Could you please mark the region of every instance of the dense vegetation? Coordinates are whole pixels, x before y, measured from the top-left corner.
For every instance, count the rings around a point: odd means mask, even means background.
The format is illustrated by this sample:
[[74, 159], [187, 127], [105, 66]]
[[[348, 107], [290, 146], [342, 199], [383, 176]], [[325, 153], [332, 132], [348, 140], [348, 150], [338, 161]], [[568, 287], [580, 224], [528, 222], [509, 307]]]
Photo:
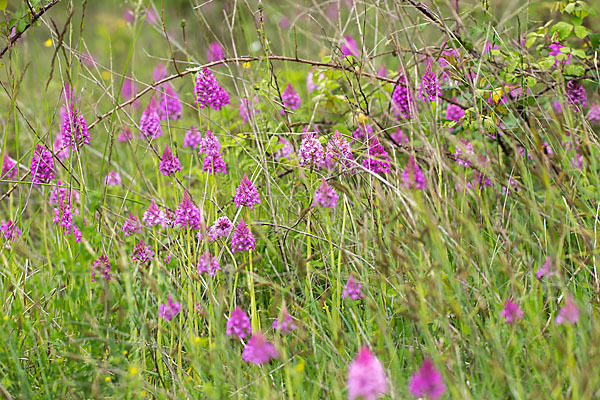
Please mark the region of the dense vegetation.
[[578, 399], [600, 398], [600, 288], [597, 241], [600, 206], [600, 112], [598, 59], [600, 32], [594, 1], [569, 0], [524, 2], [499, 0], [161, 1], [0, 0], [2, 169], [0, 187], [0, 394], [6, 398], [76, 398], [341, 399], [345, 398]]

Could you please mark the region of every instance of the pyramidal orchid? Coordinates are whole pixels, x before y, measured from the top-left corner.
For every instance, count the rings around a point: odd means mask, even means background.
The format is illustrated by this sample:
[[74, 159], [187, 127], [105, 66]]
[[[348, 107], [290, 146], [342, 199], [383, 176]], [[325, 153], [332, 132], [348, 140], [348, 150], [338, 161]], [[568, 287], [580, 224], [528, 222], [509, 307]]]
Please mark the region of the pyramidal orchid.
[[55, 171], [53, 158], [51, 153], [42, 146], [38, 144], [34, 150], [30, 166], [33, 183], [47, 183], [51, 180], [55, 179]]
[[580, 312], [572, 296], [570, 294], [566, 296], [566, 298], [564, 305], [559, 311], [556, 317], [555, 321], [557, 325], [566, 324], [574, 324], [578, 322], [580, 316]]
[[244, 222], [243, 217], [240, 222], [234, 231], [232, 235], [231, 246], [233, 252], [246, 251], [255, 250], [255, 243], [254, 238], [252, 233]]
[[102, 277], [107, 281], [112, 279], [111, 269], [111, 265], [107, 256], [106, 255], [102, 255], [93, 263], [92, 268], [92, 282], [95, 282], [97, 274]]
[[192, 203], [186, 190], [184, 193], [182, 201], [177, 209], [176, 208], [174, 219], [174, 225], [179, 227], [182, 229], [192, 229], [197, 230], [201, 229], [202, 225], [202, 216], [200, 210]]
[[441, 374], [436, 370], [432, 361], [428, 358], [423, 361], [423, 363], [419, 370], [414, 374], [412, 376], [409, 383], [409, 392], [416, 397], [423, 397], [435, 400], [439, 399], [446, 392], [446, 387]]
[[208, 129], [199, 145], [199, 154], [204, 156], [203, 170], [212, 175], [216, 173], [227, 173], [225, 163], [221, 153], [221, 146], [216, 136]]
[[237, 207], [245, 206], [250, 209], [254, 210], [255, 204], [261, 204], [260, 196], [256, 187], [247, 177], [245, 173], [236, 191], [234, 198], [234, 202]]
[[536, 278], [539, 279], [543, 278], [545, 276], [550, 276], [554, 274], [555, 272], [552, 262], [551, 257], [548, 256], [545, 261], [536, 273]]
[[161, 120], [159, 114], [159, 107], [154, 97], [152, 97], [148, 105], [142, 114], [139, 124], [140, 136], [150, 140], [156, 139], [162, 135]]
[[[284, 90], [281, 94], [282, 100], [283, 100], [283, 104], [286, 108], [290, 110], [294, 110], [298, 109], [301, 105], [301, 100], [299, 95], [292, 85], [288, 83], [288, 84]], [[282, 108], [281, 112], [282, 116], [285, 112]]]
[[5, 240], [9, 240], [13, 242], [19, 237], [21, 236], [21, 231], [11, 219], [7, 220], [8, 221], [2, 220], [1, 223], [1, 230], [2, 236]]
[[231, 314], [227, 322], [226, 327], [226, 336], [233, 336], [237, 337], [241, 339], [245, 338], [251, 331], [251, 323], [249, 318], [245, 312], [238, 307], [231, 313]]
[[287, 311], [288, 310], [283, 310], [281, 316], [273, 321], [272, 326], [273, 329], [278, 330], [282, 333], [285, 334], [289, 333], [293, 330], [299, 329], [295, 323], [293, 318], [291, 316]]
[[120, 142], [126, 142], [131, 141], [135, 138], [134, 137], [129, 127], [127, 125], [120, 133], [117, 139]]
[[138, 261], [141, 265], [149, 262], [153, 259], [155, 255], [153, 251], [151, 246], [145, 244], [144, 240], [140, 240], [136, 246], [134, 247], [134, 251], [132, 255], [132, 261], [134, 262]]
[[229, 218], [225, 216], [220, 216], [222, 217], [217, 218], [213, 224], [209, 229], [208, 234], [210, 242], [220, 238], [227, 238], [233, 229], [233, 225]]
[[173, 301], [171, 294], [168, 294], [168, 302], [165, 304], [160, 304], [159, 308], [158, 317], [164, 319], [168, 321], [172, 320], [181, 310], [181, 305], [179, 302]]
[[83, 115], [76, 106], [76, 102], [74, 92], [66, 84], [65, 91], [65, 95], [66, 103], [61, 111], [62, 118], [61, 133], [63, 144], [72, 147], [75, 151], [85, 144], [90, 144], [90, 138], [87, 125]]
[[182, 105], [177, 94], [171, 84], [167, 82], [163, 85], [160, 96], [161, 96], [161, 100], [159, 108], [159, 115], [161, 120], [165, 120], [169, 119], [176, 120], [181, 119], [182, 115]]
[[334, 133], [330, 139], [327, 145], [325, 156], [326, 161], [330, 163], [333, 161], [337, 161], [346, 167], [350, 167], [350, 160], [353, 160], [353, 156], [352, 151], [350, 144], [337, 129]]
[[369, 139], [370, 143], [369, 149], [367, 153], [367, 157], [362, 161], [362, 166], [371, 171], [377, 173], [390, 173], [390, 168], [389, 155], [380, 143], [378, 139], [374, 136]]
[[217, 111], [230, 103], [230, 99], [228, 94], [219, 84], [213, 73], [205, 67], [196, 74], [194, 93], [195, 101], [200, 109], [209, 108]]
[[315, 192], [314, 197], [314, 201], [317, 205], [328, 208], [333, 209], [337, 206], [339, 196], [333, 188], [327, 184], [325, 178], [322, 178], [321, 184], [319, 188]]
[[135, 217], [131, 212], [129, 218], [125, 220], [122, 227], [122, 231], [125, 237], [127, 237], [135, 234], [142, 233], [142, 225], [139, 219]]
[[106, 186], [120, 186], [122, 183], [122, 179], [120, 175], [117, 171], [111, 170], [110, 170], [105, 178], [104, 182]]
[[171, 176], [169, 177], [175, 176], [176, 173], [182, 169], [181, 165], [179, 160], [175, 154], [174, 156], [167, 143], [163, 152], [161, 161], [159, 167], [160, 172], [165, 176]]
[[279, 161], [283, 158], [288, 158], [288, 160], [293, 153], [294, 155], [294, 149], [292, 145], [288, 140], [284, 138], [280, 138], [278, 142], [278, 144], [282, 146], [282, 147], [275, 151], [273, 155], [275, 160]]
[[208, 47], [206, 54], [208, 62], [216, 62], [224, 59], [224, 53], [223, 48], [219, 43], [215, 41], [216, 42], [211, 42]]
[[421, 101], [428, 102], [434, 101], [437, 97], [441, 96], [441, 89], [440, 84], [438, 79], [432, 70], [431, 62], [428, 62], [427, 68], [425, 73], [422, 78], [421, 84], [420, 84], [418, 97]]
[[18, 168], [17, 163], [8, 156], [8, 154], [5, 154], [3, 160], [2, 166], [2, 170], [0, 175], [0, 179], [6, 179], [11, 180], [15, 178], [18, 174]]
[[392, 94], [393, 110], [397, 118], [411, 119], [412, 117], [411, 106], [413, 102], [411, 94], [405, 75], [400, 76]]
[[349, 35], [345, 35], [342, 41], [341, 46], [341, 51], [344, 56], [347, 56], [352, 55], [356, 57], [360, 57], [360, 52], [356, 42], [353, 37]]
[[347, 382], [346, 386], [348, 391], [348, 400], [358, 399], [369, 400], [376, 400], [380, 395], [388, 393], [388, 384], [386, 375], [382, 364], [378, 358], [370, 351], [368, 347], [363, 345], [348, 368]]
[[200, 144], [202, 140], [202, 136], [200, 132], [192, 125], [191, 125], [189, 130], [186, 133], [184, 139], [183, 148], [189, 147], [194, 148], [196, 148]]
[[403, 181], [401, 187], [411, 190], [413, 188], [424, 190], [426, 186], [425, 178], [421, 170], [417, 164], [413, 155], [411, 155], [408, 163], [401, 176]]
[[208, 252], [201, 256], [199, 261], [197, 265], [197, 269], [199, 274], [207, 273], [211, 276], [215, 276], [217, 271], [221, 269], [219, 262], [216, 256], [212, 257]]
[[316, 137], [314, 133], [310, 132], [310, 133], [305, 134], [302, 140], [299, 152], [298, 151], [299, 162], [299, 166], [319, 167], [324, 164], [325, 160], [325, 153], [322, 145], [320, 141]]
[[358, 300], [364, 297], [361, 291], [362, 287], [362, 283], [357, 283], [351, 273], [347, 282], [343, 289], [342, 298], [349, 298], [353, 300]]
[[243, 360], [247, 362], [259, 365], [269, 362], [271, 359], [278, 358], [279, 355], [274, 345], [268, 341], [260, 331], [256, 331], [252, 336], [244, 348], [242, 356]]
[[152, 200], [148, 208], [144, 213], [142, 217], [142, 220], [145, 226], [149, 227], [154, 226], [160, 226], [164, 227], [166, 224], [166, 213], [159, 208], [154, 200]]
[[523, 315], [523, 312], [518, 305], [509, 299], [505, 304], [501, 314], [505, 319], [507, 323], [511, 324], [521, 319]]

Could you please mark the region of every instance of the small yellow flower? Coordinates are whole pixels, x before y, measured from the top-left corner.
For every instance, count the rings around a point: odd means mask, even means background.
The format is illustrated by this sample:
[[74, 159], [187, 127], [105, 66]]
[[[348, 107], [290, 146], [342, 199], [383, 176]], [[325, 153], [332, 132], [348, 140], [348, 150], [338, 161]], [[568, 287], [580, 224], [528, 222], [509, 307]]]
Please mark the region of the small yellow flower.
[[9, 316], [7, 315], [6, 314], [3, 318], [4, 321], [8, 321], [9, 320]]
[[328, 311], [329, 309], [327, 304], [324, 304], [322, 308], [323, 310]]
[[200, 343], [201, 340], [200, 337], [196, 336], [194, 339], [195, 344], [196, 343]]
[[102, 74], [102, 78], [105, 80], [110, 80], [111, 76], [111, 73], [108, 71], [103, 71]]
[[250, 62], [246, 62], [244, 63], [243, 64], [243, 68], [247, 69], [250, 68], [251, 64]]
[[358, 122], [363, 125], [364, 125], [368, 123], [368, 118], [365, 114], [361, 113], [359, 113], [358, 118]]
[[52, 39], [50, 38], [44, 42], [44, 46], [47, 47], [51, 47], [53, 42], [52, 43]]
[[302, 358], [295, 367], [296, 371], [300, 373], [304, 371], [305, 365], [304, 359], [303, 361]]
[[127, 350], [123, 350], [122, 354], [125, 356], [129, 353], [128, 352]]
[[137, 375], [138, 371], [139, 370], [135, 367], [131, 367], [129, 370], [129, 374], [132, 375]]
[[112, 381], [111, 380], [111, 378], [112, 377], [109, 376], [105, 377], [105, 381], [108, 382]]

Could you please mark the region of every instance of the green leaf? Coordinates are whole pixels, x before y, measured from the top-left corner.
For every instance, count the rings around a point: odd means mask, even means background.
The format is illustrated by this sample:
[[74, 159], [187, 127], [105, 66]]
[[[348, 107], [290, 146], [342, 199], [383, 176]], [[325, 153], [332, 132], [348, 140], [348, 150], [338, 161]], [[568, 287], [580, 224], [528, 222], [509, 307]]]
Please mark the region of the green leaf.
[[567, 75], [578, 76], [582, 76], [585, 72], [585, 70], [583, 66], [570, 64], [565, 67], [565, 74]]
[[526, 79], [526, 83], [528, 87], [534, 87], [537, 82], [537, 80], [535, 78], [531, 77], [527, 77]]
[[577, 37], [581, 38], [579, 39], [583, 39], [588, 35], [588, 31], [589, 32], [587, 28], [581, 25], [577, 25], [579, 26], [575, 26], [574, 31]]
[[565, 39], [569, 36], [573, 29], [573, 25], [569, 24], [565, 22], [558, 22], [552, 27], [551, 32], [553, 33], [558, 32], [558, 34], [561, 39]]
[[571, 14], [573, 11], [575, 7], [575, 3], [571, 3], [567, 5], [564, 10], [565, 12]]
[[321, 62], [325, 63], [329, 63], [331, 60], [331, 56], [324, 56], [326, 57], [322, 57]]
[[5, 10], [7, 6], [8, 0], [0, 0], [0, 10]]

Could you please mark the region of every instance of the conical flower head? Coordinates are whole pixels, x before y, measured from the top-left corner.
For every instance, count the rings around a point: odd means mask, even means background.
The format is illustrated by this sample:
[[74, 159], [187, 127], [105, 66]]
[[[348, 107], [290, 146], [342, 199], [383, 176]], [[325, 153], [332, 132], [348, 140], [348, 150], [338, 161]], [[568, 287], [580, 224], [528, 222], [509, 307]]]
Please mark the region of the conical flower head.
[[353, 133], [353, 135], [354, 139], [358, 140], [363, 141], [369, 138], [373, 137], [373, 130], [370, 124], [366, 123], [359, 123], [357, 128]]
[[260, 331], [254, 333], [246, 345], [243, 352], [242, 357], [244, 361], [260, 365], [268, 362], [272, 359], [280, 357], [274, 345], [268, 341]]
[[326, 156], [326, 160], [329, 164], [334, 161], [338, 161], [347, 168], [351, 165], [350, 160], [353, 160], [353, 156], [352, 151], [350, 144], [343, 136], [340, 132], [336, 130], [327, 145]]
[[287, 87], [284, 90], [281, 94], [284, 106], [291, 110], [295, 110], [299, 108], [301, 104], [301, 100], [299, 95], [292, 85], [288, 83]]
[[2, 220], [1, 223], [1, 228], [2, 236], [5, 240], [9, 240], [13, 242], [19, 237], [21, 236], [21, 231], [11, 219], [7, 220], [9, 221]]
[[192, 125], [190, 128], [186, 133], [183, 146], [184, 148], [189, 147], [195, 148], [200, 144], [202, 140], [202, 136], [200, 132]]
[[176, 155], [174, 155], [167, 144], [165, 147], [159, 167], [160, 172], [165, 176], [174, 176], [177, 172], [181, 170], [181, 165]]
[[352, 55], [356, 57], [359, 57], [360, 53], [356, 42], [352, 36], [348, 35], [346, 35], [343, 39], [341, 46], [341, 50], [343, 55], [346, 56]]
[[18, 168], [16, 162], [9, 157], [8, 154], [5, 154], [3, 160], [2, 167], [2, 171], [0, 175], [0, 179], [4, 179], [11, 180], [15, 178], [17, 176], [18, 172]]
[[206, 133], [200, 142], [199, 149], [199, 154], [202, 155], [212, 156], [216, 156], [221, 154], [221, 146], [219, 141], [217, 137], [208, 129]]
[[130, 215], [128, 219], [124, 222], [122, 227], [122, 231], [125, 237], [127, 237], [135, 234], [142, 233], [142, 225], [139, 219], [135, 217], [131, 212]]
[[294, 155], [294, 149], [292, 145], [288, 140], [284, 138], [280, 138], [278, 144], [282, 146], [282, 147], [275, 151], [273, 155], [276, 161], [280, 161], [283, 158], [288, 158], [288, 160], [293, 153]]
[[286, 334], [292, 331], [297, 329], [299, 327], [295, 324], [294, 320], [287, 311], [288, 310], [283, 310], [281, 317], [274, 320], [272, 324], [272, 328], [278, 330], [282, 333]]
[[132, 257], [132, 262], [138, 261], [142, 264], [149, 263], [154, 257], [154, 253], [151, 246], [146, 245], [142, 239], [135, 247]]
[[[445, 118], [448, 120], [458, 122], [464, 117], [465, 113], [463, 109], [457, 105], [450, 103], [449, 103], [446, 110], [446, 114]], [[452, 99], [456, 101], [456, 98]]]
[[216, 62], [224, 59], [224, 53], [223, 48], [219, 43], [215, 41], [216, 42], [211, 42], [208, 47], [206, 55], [208, 60], [208, 62]]
[[162, 64], [158, 63], [160, 64], [157, 64], [153, 71], [153, 79], [154, 81], [158, 81], [163, 79], [167, 76], [167, 72], [166, 67]]
[[359, 399], [368, 400], [376, 400], [380, 395], [388, 393], [388, 387], [386, 374], [382, 364], [376, 356], [372, 354], [368, 347], [363, 346], [358, 353], [348, 369], [347, 387], [349, 400]]
[[325, 153], [323, 147], [320, 142], [315, 136], [312, 132], [304, 135], [301, 144], [300, 149], [298, 153], [299, 161], [299, 166], [319, 167], [324, 164], [325, 160]]
[[122, 179], [120, 175], [117, 171], [111, 170], [110, 170], [105, 178], [105, 182], [104, 180], [106, 186], [118, 186], [122, 184]]
[[176, 120], [181, 119], [182, 115], [182, 106], [178, 96], [171, 84], [167, 82], [163, 86], [161, 93], [161, 101], [159, 109], [160, 119], [165, 120], [169, 119]]
[[419, 99], [424, 102], [429, 101], [429, 102], [434, 101], [437, 97], [441, 96], [441, 89], [439, 81], [437, 77], [432, 70], [431, 62], [428, 62], [427, 68], [425, 73], [422, 78], [422, 81], [419, 88]]
[[252, 182], [248, 179], [245, 173], [236, 191], [234, 198], [234, 202], [237, 207], [245, 206], [254, 211], [254, 204], [260, 204], [260, 196], [256, 187]]
[[219, 84], [212, 72], [205, 68], [197, 73], [194, 90], [195, 100], [199, 108], [211, 108], [218, 111], [224, 106], [230, 103], [230, 99], [228, 94]]
[[409, 189], [409, 190], [413, 188], [424, 190], [426, 186], [425, 178], [420, 168], [416, 163], [414, 156], [411, 155], [408, 164], [401, 175], [403, 182], [401, 185], [401, 187]]
[[258, 98], [255, 96], [252, 100], [248, 98], [242, 98], [240, 103], [240, 107], [239, 111], [244, 123], [247, 123], [252, 115], [255, 114], [261, 113], [259, 106]]
[[35, 183], [48, 183], [50, 180], [55, 179], [55, 172], [53, 159], [52, 154], [41, 145], [38, 144], [35, 149], [31, 160], [30, 169], [34, 184]]
[[192, 229], [197, 230], [201, 229], [202, 225], [202, 216], [200, 210], [193, 204], [189, 198], [188, 192], [186, 190], [184, 193], [183, 199], [181, 203], [175, 212], [174, 225], [178, 226], [182, 229]]
[[209, 175], [213, 175], [217, 173], [227, 174], [226, 164], [221, 154], [220, 153], [215, 155], [205, 155], [203, 163], [203, 171], [208, 172]]
[[411, 377], [409, 385], [409, 391], [413, 396], [430, 398], [436, 400], [444, 394], [446, 387], [441, 374], [436, 370], [432, 361], [428, 358], [423, 361], [421, 368]]
[[146, 227], [156, 226], [166, 226], [166, 215], [164, 211], [160, 210], [155, 201], [153, 199], [150, 205], [143, 215], [142, 220]]
[[547, 257], [545, 261], [536, 273], [536, 278], [539, 279], [543, 278], [545, 276], [550, 276], [554, 274], [555, 272], [553, 266], [551, 257]]
[[408, 87], [407, 81], [405, 76], [401, 76], [398, 81], [398, 83], [394, 89], [392, 96], [394, 114], [395, 112], [397, 119], [401, 118], [410, 119], [412, 118], [411, 106], [413, 102], [411, 93]]
[[98, 271], [105, 280], [111, 280], [112, 278], [111, 269], [111, 265], [107, 256], [103, 255], [98, 258], [92, 265], [92, 282], [96, 282], [96, 275]]
[[465, 138], [460, 138], [460, 143], [456, 146], [454, 154], [453, 154], [456, 160], [456, 164], [459, 166], [470, 167], [472, 163], [471, 160], [475, 155], [474, 149], [471, 143]]
[[64, 108], [64, 112], [61, 113], [63, 117], [61, 128], [61, 133], [63, 144], [72, 147], [75, 151], [85, 144], [90, 145], [90, 137], [87, 124], [82, 113], [79, 111], [74, 102], [71, 104], [67, 104]]
[[179, 302], [173, 301], [171, 294], [168, 294], [168, 303], [159, 305], [159, 309], [158, 316], [160, 319], [161, 317], [167, 321], [171, 320], [179, 313], [181, 309], [181, 305]]
[[338, 200], [339, 196], [333, 188], [327, 184], [326, 180], [323, 177], [320, 187], [316, 191], [314, 195], [314, 199], [315, 203], [323, 207], [334, 209], [337, 205]]
[[219, 262], [216, 256], [212, 257], [208, 252], [201, 256], [199, 261], [197, 265], [197, 269], [199, 274], [207, 273], [211, 276], [215, 276], [217, 271], [221, 269]]
[[506, 303], [501, 314], [505, 319], [508, 324], [513, 323], [517, 321], [522, 318], [523, 312], [518, 305], [509, 299]]
[[233, 229], [233, 225], [227, 216], [222, 216], [217, 218], [213, 224], [209, 229], [208, 234], [210, 242], [220, 238], [227, 238]]
[[369, 138], [370, 144], [368, 152], [367, 157], [362, 163], [363, 167], [367, 169], [376, 173], [380, 172], [383, 173], [390, 173], [390, 167], [389, 156], [388, 154], [376, 137]]
[[343, 290], [342, 297], [347, 298], [348, 297], [353, 300], [358, 300], [364, 297], [361, 291], [362, 287], [362, 283], [357, 283], [354, 278], [351, 273]]
[[563, 324], [574, 324], [578, 322], [580, 316], [580, 312], [572, 296], [569, 294], [566, 298], [564, 306], [560, 309], [557, 316], [555, 320], [556, 324], [560, 325]]
[[244, 222], [243, 217], [234, 231], [232, 237], [231, 247], [233, 252], [255, 250], [255, 243], [254, 238], [252, 233]]
[[134, 137], [129, 127], [127, 126], [123, 128], [123, 129], [120, 133], [117, 139], [120, 142], [126, 142], [131, 141], [135, 138]]
[[242, 339], [246, 337], [251, 331], [251, 323], [249, 318], [245, 312], [238, 307], [231, 313], [231, 314], [227, 322], [226, 327], [226, 336], [235, 336]]
[[572, 80], [566, 84], [566, 89], [567, 99], [569, 103], [573, 108], [578, 109], [581, 107], [586, 107], [588, 104], [588, 98], [587, 93], [581, 82]]
[[140, 130], [140, 135], [145, 138], [149, 140], [156, 139], [162, 135], [161, 121], [158, 112], [158, 104], [153, 96], [149, 104], [142, 114], [139, 124]]

